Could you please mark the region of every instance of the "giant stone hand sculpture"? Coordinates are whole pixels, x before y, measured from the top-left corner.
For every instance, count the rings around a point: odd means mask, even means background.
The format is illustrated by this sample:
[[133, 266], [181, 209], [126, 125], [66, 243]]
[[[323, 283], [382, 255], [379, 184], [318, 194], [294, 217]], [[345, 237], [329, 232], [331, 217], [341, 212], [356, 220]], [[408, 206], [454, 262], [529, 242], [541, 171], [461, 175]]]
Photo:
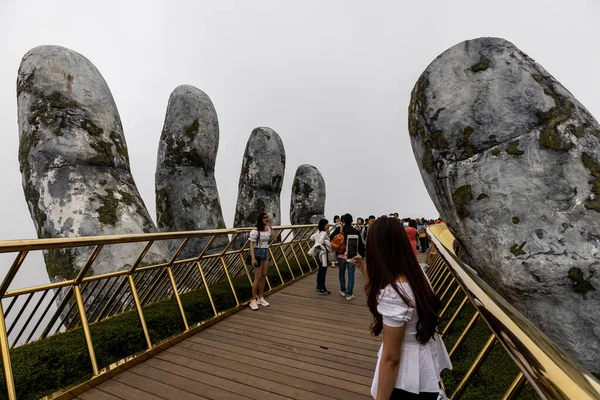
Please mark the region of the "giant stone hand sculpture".
[[[267, 212], [271, 218], [272, 226], [280, 225], [281, 219], [280, 195], [282, 187], [286, 159], [285, 150], [281, 138], [274, 130], [264, 127], [260, 127], [253, 130], [247, 143], [242, 166], [239, 184], [236, 211], [234, 222], [234, 228], [255, 226], [260, 212]], [[240, 247], [246, 236], [237, 239], [236, 247]]]
[[543, 68], [511, 43], [498, 38], [481, 38], [460, 43], [443, 53], [428, 66], [414, 87], [409, 108], [409, 130], [415, 156], [427, 189], [443, 219], [467, 251], [467, 261], [487, 281], [552, 339], [593, 372], [600, 373], [600, 221], [600, 125], [577, 99]]
[[326, 191], [325, 182], [319, 170], [311, 165], [305, 164], [298, 167], [293, 181], [290, 210], [290, 220], [293, 225], [312, 224], [317, 224], [321, 218], [325, 218], [324, 214], [326, 195]]
[[[159, 145], [156, 180], [157, 226], [162, 231], [187, 231], [225, 228], [214, 172], [219, 140], [219, 129], [216, 111], [209, 97], [202, 91], [192, 86], [183, 85], [176, 88], [170, 96], [164, 126]], [[210, 237], [192, 239], [181, 254], [182, 258], [197, 256], [202, 252]], [[212, 243], [211, 248], [224, 248], [228, 242], [227, 236], [220, 236]], [[176, 251], [179, 243], [170, 243], [172, 251]]]
[[[137, 188], [130, 170], [128, 152], [119, 115], [111, 93], [104, 79], [94, 65], [80, 54], [60, 46], [40, 46], [29, 51], [23, 58], [19, 69], [17, 85], [18, 105], [18, 121], [20, 133], [19, 161], [25, 195], [39, 238], [73, 237], [155, 232], [156, 230]], [[50, 250], [44, 254], [48, 275], [53, 282], [74, 278], [87, 259], [90, 248], [81, 247], [64, 250]], [[144, 242], [118, 246], [106, 246], [92, 266], [92, 273], [99, 274], [128, 268], [144, 248]], [[169, 258], [165, 248], [158, 242], [151, 249], [143, 261], [162, 262]]]

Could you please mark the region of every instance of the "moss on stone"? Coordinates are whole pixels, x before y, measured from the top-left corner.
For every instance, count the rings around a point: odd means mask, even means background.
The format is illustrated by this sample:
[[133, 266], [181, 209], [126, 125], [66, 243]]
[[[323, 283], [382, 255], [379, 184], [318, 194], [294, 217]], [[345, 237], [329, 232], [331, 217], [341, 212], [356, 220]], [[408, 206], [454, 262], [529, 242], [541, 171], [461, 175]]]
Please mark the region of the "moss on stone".
[[600, 166], [591, 156], [584, 152], [582, 155], [582, 161], [585, 167], [589, 170], [591, 174], [594, 179], [591, 183], [592, 183], [591, 193], [590, 197], [586, 201], [585, 206], [586, 208], [600, 212]]
[[570, 141], [562, 136], [558, 129], [559, 125], [567, 121], [571, 116], [573, 106], [572, 102], [565, 97], [556, 92], [550, 78], [539, 74], [533, 74], [532, 76], [544, 89], [545, 94], [553, 98], [555, 106], [547, 112], [542, 112], [538, 113], [538, 121], [542, 127], [540, 133], [539, 140], [539, 144], [546, 148], [559, 151], [568, 151], [574, 146]]
[[461, 160], [472, 157], [476, 149], [469, 142], [469, 138], [473, 132], [473, 128], [469, 126], [466, 126], [463, 131], [462, 138], [457, 141], [457, 148], [463, 149], [463, 153], [459, 156], [459, 160]]
[[490, 61], [486, 57], [482, 55], [480, 58], [479, 62], [471, 66], [470, 69], [471, 71], [476, 73], [482, 71], [486, 70], [488, 69], [490, 65]]
[[111, 131], [109, 136], [113, 143], [115, 147], [117, 153], [127, 162], [129, 161], [128, 152], [126, 144], [122, 141], [122, 136], [117, 133], [118, 132], [112, 131]]
[[520, 256], [521, 255], [525, 255], [526, 253], [523, 249], [526, 243], [526, 240], [519, 245], [517, 244], [513, 244], [510, 249], [510, 252], [516, 257]]
[[157, 226], [160, 228], [171, 226], [173, 219], [171, 212], [171, 206], [169, 201], [167, 189], [156, 189], [156, 200], [157, 222]]
[[512, 216], [512, 221], [514, 225], [519, 224], [520, 220], [518, 217], [514, 216], [513, 218]]
[[103, 129], [97, 126], [94, 122], [89, 119], [84, 119], [81, 125], [82, 129], [86, 130], [89, 134], [94, 136], [98, 136], [104, 133]]
[[568, 276], [572, 283], [572, 290], [577, 293], [584, 294], [588, 293], [588, 292], [596, 290], [593, 286], [590, 281], [585, 279], [582, 270], [579, 268], [573, 267], [568, 271]]
[[106, 195], [104, 196], [98, 195], [97, 200], [101, 203], [100, 207], [95, 210], [98, 214], [99, 221], [104, 224], [115, 226], [118, 221], [118, 211], [119, 201], [115, 198], [113, 190], [109, 189], [106, 189]]
[[491, 152], [492, 155], [496, 156], [500, 155], [501, 151], [500, 149], [496, 147], [497, 148], [492, 149]]
[[452, 195], [452, 197], [457, 214], [460, 218], [464, 218], [468, 216], [470, 212], [466, 209], [468, 204], [473, 198], [471, 191], [471, 185], [464, 185], [457, 188]]
[[483, 193], [481, 193], [477, 198], [478, 202], [480, 200], [482, 200], [490, 197], [487, 194]]
[[506, 151], [507, 153], [514, 156], [520, 156], [524, 154], [524, 151], [518, 149], [519, 141], [520, 140], [516, 140], [514, 141], [509, 142]]
[[266, 207], [266, 205], [262, 199], [257, 199], [254, 204], [251, 212], [249, 213], [247, 222], [249, 225], [247, 226], [253, 226], [257, 223], [258, 217], [261, 212], [267, 212]]
[[194, 137], [197, 132], [198, 134], [199, 128], [199, 123], [198, 119], [195, 119], [192, 123], [186, 130], [186, 134], [189, 136]]
[[45, 262], [48, 274], [51, 277], [59, 277], [66, 280], [73, 279], [77, 276], [76, 263], [76, 257], [71, 247], [66, 249], [49, 249], [44, 255]]

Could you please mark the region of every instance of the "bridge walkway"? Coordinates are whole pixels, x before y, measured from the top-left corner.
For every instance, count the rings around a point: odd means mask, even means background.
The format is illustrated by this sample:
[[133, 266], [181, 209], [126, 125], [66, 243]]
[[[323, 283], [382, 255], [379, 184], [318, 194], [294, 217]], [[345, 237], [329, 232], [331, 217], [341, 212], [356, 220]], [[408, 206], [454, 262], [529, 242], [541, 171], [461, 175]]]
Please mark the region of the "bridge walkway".
[[370, 317], [363, 288], [365, 279], [356, 271], [355, 300], [347, 301], [338, 294], [338, 270], [329, 268], [327, 280], [331, 295], [323, 296], [315, 293], [315, 278], [314, 274], [268, 297], [271, 306], [255, 312], [247, 308], [206, 329], [82, 394], [77, 398], [90, 400], [113, 399], [295, 399], [370, 399], [370, 388], [381, 338], [372, 337], [369, 332]]

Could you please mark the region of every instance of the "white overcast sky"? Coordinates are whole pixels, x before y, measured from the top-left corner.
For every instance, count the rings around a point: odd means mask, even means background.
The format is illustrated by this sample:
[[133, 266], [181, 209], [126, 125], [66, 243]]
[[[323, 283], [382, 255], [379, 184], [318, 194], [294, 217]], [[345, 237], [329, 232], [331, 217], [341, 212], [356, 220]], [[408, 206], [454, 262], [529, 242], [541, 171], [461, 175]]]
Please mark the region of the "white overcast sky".
[[412, 87], [423, 70], [439, 53], [464, 40], [484, 36], [499, 36], [511, 41], [540, 63], [561, 82], [595, 115], [600, 116], [600, 46], [600, 8], [597, 0], [544, 1], [522, 0], [484, 1], [480, 0], [378, 1], [228, 1], [50, 1], [0, 0], [0, 206], [0, 240], [35, 237], [35, 230], [24, 199], [18, 162], [18, 134], [16, 100], [16, 77], [21, 57], [31, 48], [48, 43], [73, 49], [91, 60], [107, 80], [119, 110], [126, 137], [133, 175], [151, 215], [155, 218], [154, 178], [158, 143], [170, 92], [180, 84], [192, 84], [209, 94], [217, 110], [220, 126], [220, 142], [216, 168], [216, 176], [226, 225], [232, 226], [242, 157], [249, 134], [257, 126], [267, 126], [277, 131], [286, 146], [287, 166], [281, 199], [283, 222], [288, 223], [291, 184], [297, 167], [304, 163], [315, 165], [323, 173], [327, 186], [327, 216], [349, 211], [356, 217], [397, 211], [403, 216], [438, 216], [424, 187], [413, 156], [407, 129], [407, 109]]

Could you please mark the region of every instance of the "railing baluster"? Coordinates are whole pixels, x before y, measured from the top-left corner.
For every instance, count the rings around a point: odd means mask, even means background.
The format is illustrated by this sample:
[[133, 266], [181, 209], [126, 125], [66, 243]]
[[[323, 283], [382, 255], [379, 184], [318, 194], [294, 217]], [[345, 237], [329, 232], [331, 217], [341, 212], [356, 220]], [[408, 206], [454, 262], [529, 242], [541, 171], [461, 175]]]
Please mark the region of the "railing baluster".
[[223, 256], [219, 257], [226, 275], [227, 279], [229, 283], [233, 294], [237, 305], [239, 305], [240, 304], [236, 293], [230, 276], [228, 271], [227, 266], [225, 262]]
[[127, 280], [129, 284], [132, 295], [134, 299], [135, 304], [138, 315], [144, 335], [148, 349], [152, 349], [152, 344], [147, 327], [144, 316], [141, 303], [138, 296], [137, 290], [135, 285], [134, 280], [132, 275], [127, 275]]
[[11, 349], [14, 348], [14, 347], [22, 335], [37, 311], [39, 307], [48, 293], [47, 289], [46, 291], [44, 291], [41, 297], [32, 311], [29, 316], [25, 323], [22, 327], [17, 336], [14, 340], [12, 346], [11, 344]]
[[[52, 298], [48, 303], [44, 311], [31, 331], [31, 332], [24, 343], [25, 344], [29, 343], [29, 342], [35, 333], [45, 317], [48, 312], [50, 308], [54, 303], [60, 292], [59, 290], [55, 290], [54, 296]], [[46, 290], [50, 292], [51, 289]]]
[[461, 333], [461, 334], [454, 344], [452, 348], [449, 353], [448, 352], [450, 358], [451, 357], [470, 332], [475, 326], [476, 323], [480, 317], [480, 314], [476, 311], [473, 316], [469, 322], [465, 327]]
[[167, 270], [171, 284], [171, 285], [173, 289], [175, 298], [181, 313], [185, 328], [185, 332], [189, 330], [189, 327], [185, 313], [185, 311], [178, 292], [177, 287], [172, 271], [171, 267], [167, 267]]
[[450, 298], [440, 313], [438, 317], [441, 319], [445, 314], [445, 313], [460, 290], [461, 288], [459, 284], [458, 286], [455, 290]]
[[468, 297], [466, 294], [464, 298], [457, 309], [442, 331], [441, 336], [444, 336], [452, 325], [460, 313], [466, 305], [468, 301]]
[[94, 376], [98, 376], [99, 372], [94, 349], [92, 339], [82, 298], [81, 294], [81, 290], [79, 285], [74, 285], [73, 287], [75, 295], [77, 305], [83, 329], [85, 339], [91, 363]]
[[480, 352], [473, 363], [470, 367], [466, 374], [450, 397], [452, 399], [459, 398], [462, 393], [466, 390], [467, 385], [474, 373], [476, 372], [487, 357], [492, 349], [496, 341], [496, 336], [493, 334], [490, 336]]
[[205, 290], [207, 294], [213, 310], [215, 316], [219, 315], [218, 314], [217, 310], [214, 303], [207, 281], [203, 272], [203, 270], [200, 261], [197, 261], [196, 263], [202, 279], [204, 286]]
[[3, 371], [7, 388], [7, 392], [9, 400], [16, 400], [16, 391], [10, 356], [9, 344], [4, 315], [4, 312], [1, 301], [0, 304], [0, 348], [2, 355], [2, 359]]
[[455, 282], [456, 282], [454, 277], [453, 277], [450, 282], [446, 288], [446, 289], [440, 297], [440, 301], [443, 301], [444, 297], [445, 297], [449, 290]]
[[520, 371], [511, 384], [503, 396], [501, 400], [511, 400], [515, 398], [520, 392], [526, 382], [524, 374]]
[[285, 283], [283, 279], [280, 271], [276, 261], [270, 248], [269, 247], [269, 251], [273, 264], [275, 267], [279, 276], [281, 283], [282, 286]]

